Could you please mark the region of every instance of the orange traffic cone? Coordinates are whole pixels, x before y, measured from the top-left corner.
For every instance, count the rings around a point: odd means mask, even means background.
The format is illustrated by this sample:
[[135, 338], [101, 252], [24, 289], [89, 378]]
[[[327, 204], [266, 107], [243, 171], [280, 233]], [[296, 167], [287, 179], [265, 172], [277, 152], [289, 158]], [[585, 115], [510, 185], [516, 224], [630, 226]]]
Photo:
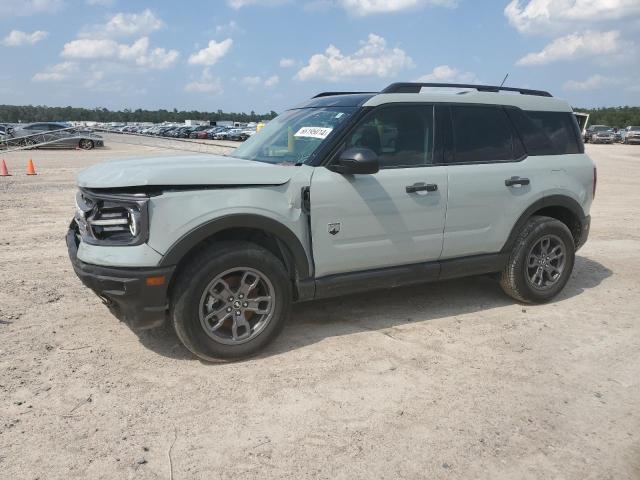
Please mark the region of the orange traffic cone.
[[29, 159], [27, 166], [27, 175], [37, 175], [32, 159]]
[[10, 175], [7, 168], [5, 160], [3, 159], [1, 164], [0, 165], [0, 177], [9, 176], [11, 176]]

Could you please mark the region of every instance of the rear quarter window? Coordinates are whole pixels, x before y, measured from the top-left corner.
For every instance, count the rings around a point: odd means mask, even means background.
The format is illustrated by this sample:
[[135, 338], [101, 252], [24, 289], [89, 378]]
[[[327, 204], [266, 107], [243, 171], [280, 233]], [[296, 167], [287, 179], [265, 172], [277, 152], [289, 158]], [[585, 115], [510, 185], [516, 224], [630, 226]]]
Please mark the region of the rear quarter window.
[[506, 109], [521, 137], [528, 155], [532, 156], [543, 155], [558, 155], [584, 153], [584, 149], [577, 121], [574, 114], [569, 112], [525, 111], [518, 109]]

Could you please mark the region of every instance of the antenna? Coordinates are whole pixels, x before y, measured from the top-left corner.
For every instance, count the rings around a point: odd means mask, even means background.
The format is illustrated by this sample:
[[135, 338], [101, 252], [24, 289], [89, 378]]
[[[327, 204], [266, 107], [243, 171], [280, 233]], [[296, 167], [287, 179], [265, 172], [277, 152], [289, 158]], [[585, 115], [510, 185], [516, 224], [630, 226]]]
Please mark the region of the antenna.
[[509, 73], [507, 73], [504, 78], [501, 84], [500, 83], [500, 87], [503, 87], [509, 75]]

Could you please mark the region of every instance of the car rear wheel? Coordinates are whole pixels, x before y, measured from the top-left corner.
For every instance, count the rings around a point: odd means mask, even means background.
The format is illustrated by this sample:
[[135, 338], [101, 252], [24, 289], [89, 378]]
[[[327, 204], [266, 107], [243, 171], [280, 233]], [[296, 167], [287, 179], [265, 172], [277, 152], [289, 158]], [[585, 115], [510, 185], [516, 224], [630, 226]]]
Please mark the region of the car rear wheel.
[[553, 218], [541, 216], [534, 216], [529, 220], [520, 233], [506, 265], [500, 276], [500, 282], [503, 289], [508, 295], [519, 301], [527, 303], [543, 303], [552, 299], [563, 289], [570, 277], [575, 259], [575, 246], [573, 236], [565, 224]]
[[177, 335], [187, 349], [200, 358], [208, 361], [246, 357], [256, 354], [280, 333], [289, 315], [291, 302], [291, 284], [282, 262], [266, 249], [248, 242], [220, 243], [213, 244], [191, 260], [181, 271], [172, 290], [171, 301], [171, 319]]
[[94, 143], [92, 140], [88, 139], [81, 139], [79, 142], [79, 148], [86, 150], [90, 150], [94, 148]]

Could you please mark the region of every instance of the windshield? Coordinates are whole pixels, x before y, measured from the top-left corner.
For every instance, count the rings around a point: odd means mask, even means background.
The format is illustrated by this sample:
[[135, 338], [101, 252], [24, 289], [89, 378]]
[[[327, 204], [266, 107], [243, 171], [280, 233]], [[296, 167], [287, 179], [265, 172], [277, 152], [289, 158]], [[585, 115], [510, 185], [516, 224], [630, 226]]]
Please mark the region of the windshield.
[[640, 126], [633, 126], [628, 130], [633, 131], [640, 131]]
[[328, 107], [324, 108], [310, 108], [291, 110], [286, 112], [272, 120], [263, 128], [234, 151], [231, 155], [233, 157], [275, 164], [303, 164], [312, 156], [331, 134], [336, 132], [355, 111], [357, 107]]

